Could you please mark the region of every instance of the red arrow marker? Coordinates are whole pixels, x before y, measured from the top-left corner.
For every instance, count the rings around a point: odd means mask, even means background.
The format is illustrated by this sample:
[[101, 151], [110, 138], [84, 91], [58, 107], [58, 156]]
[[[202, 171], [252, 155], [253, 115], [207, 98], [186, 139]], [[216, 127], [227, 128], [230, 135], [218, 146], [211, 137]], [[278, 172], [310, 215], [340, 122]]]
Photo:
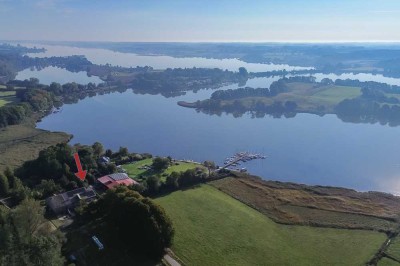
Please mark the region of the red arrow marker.
[[75, 161], [77, 166], [78, 172], [74, 174], [82, 181], [85, 179], [87, 172], [87, 170], [83, 170], [82, 167], [80, 160], [79, 155], [78, 153], [75, 153], [74, 156]]

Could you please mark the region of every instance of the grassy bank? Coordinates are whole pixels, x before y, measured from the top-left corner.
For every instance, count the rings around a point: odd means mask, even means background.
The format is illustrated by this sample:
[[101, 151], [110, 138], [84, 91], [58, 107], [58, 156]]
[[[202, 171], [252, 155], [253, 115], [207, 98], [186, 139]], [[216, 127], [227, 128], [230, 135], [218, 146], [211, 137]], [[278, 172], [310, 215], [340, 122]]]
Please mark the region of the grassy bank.
[[28, 121], [22, 124], [10, 126], [0, 130], [0, 173], [8, 166], [14, 168], [22, 165], [25, 161], [35, 159], [38, 155], [40, 151], [52, 145], [64, 142], [68, 142], [70, 138], [70, 135], [60, 132], [51, 132], [35, 128], [34, 122]]
[[164, 207], [174, 223], [176, 232], [173, 249], [179, 258], [189, 265], [362, 265], [372, 257], [386, 238], [385, 234], [370, 231], [317, 228], [302, 226], [291, 226], [277, 224], [262, 214], [227, 195], [208, 185], [204, 185], [198, 188], [175, 192], [155, 200]]

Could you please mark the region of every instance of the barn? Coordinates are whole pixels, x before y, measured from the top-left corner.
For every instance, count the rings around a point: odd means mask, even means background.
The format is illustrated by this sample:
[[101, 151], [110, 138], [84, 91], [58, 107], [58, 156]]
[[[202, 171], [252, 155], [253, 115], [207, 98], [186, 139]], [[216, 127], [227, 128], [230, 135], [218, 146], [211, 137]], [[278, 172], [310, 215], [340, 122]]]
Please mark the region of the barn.
[[123, 173], [117, 173], [108, 175], [102, 177], [97, 180], [100, 185], [105, 189], [110, 189], [116, 186], [121, 185], [129, 186], [132, 185], [137, 184], [137, 182], [130, 178], [129, 177], [127, 174]]

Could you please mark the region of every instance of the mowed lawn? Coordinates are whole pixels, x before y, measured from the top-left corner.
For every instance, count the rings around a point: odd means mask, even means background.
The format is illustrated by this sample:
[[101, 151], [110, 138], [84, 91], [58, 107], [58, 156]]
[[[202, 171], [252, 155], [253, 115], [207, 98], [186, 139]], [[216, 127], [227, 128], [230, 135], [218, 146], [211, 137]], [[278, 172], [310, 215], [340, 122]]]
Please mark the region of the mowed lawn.
[[153, 159], [145, 159], [143, 160], [132, 163], [123, 165], [121, 166], [126, 170], [128, 175], [132, 178], [138, 178], [141, 176], [145, 177], [148, 176], [156, 174], [164, 174], [168, 175], [175, 171], [176, 172], [183, 172], [187, 170], [196, 168], [197, 167], [203, 168], [205, 170], [207, 169], [203, 166], [196, 163], [190, 162], [185, 162], [177, 161], [172, 163], [172, 165], [162, 172], [157, 172], [151, 171], [144, 169], [139, 169], [146, 165], [151, 166], [153, 162]]
[[150, 167], [152, 163], [152, 159], [145, 159], [136, 162], [122, 165], [123, 169], [125, 169], [130, 177], [133, 178], [137, 177], [141, 175], [146, 175], [147, 170], [143, 169], [138, 169], [146, 165]]
[[156, 202], [162, 205], [173, 221], [176, 232], [172, 249], [183, 262], [188, 265], [362, 265], [370, 259], [385, 240], [385, 234], [371, 231], [333, 229], [302, 226], [291, 226], [277, 224], [262, 214], [214, 188], [208, 185], [202, 185], [201, 187], [175, 192], [163, 197], [157, 198]]

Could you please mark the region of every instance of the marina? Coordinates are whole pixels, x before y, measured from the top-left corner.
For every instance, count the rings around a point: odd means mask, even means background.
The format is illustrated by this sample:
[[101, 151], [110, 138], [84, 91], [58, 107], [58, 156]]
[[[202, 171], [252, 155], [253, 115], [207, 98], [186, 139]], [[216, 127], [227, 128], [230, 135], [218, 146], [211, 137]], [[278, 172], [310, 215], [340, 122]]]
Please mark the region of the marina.
[[[225, 159], [223, 168], [221, 169], [225, 169], [229, 168], [232, 170], [236, 170], [241, 172], [245, 172], [248, 170], [244, 167], [240, 168], [237, 167], [242, 163], [258, 159], [266, 159], [266, 156], [261, 154], [248, 152], [238, 152], [232, 156]], [[236, 168], [237, 169], [233, 169], [231, 168]]]

